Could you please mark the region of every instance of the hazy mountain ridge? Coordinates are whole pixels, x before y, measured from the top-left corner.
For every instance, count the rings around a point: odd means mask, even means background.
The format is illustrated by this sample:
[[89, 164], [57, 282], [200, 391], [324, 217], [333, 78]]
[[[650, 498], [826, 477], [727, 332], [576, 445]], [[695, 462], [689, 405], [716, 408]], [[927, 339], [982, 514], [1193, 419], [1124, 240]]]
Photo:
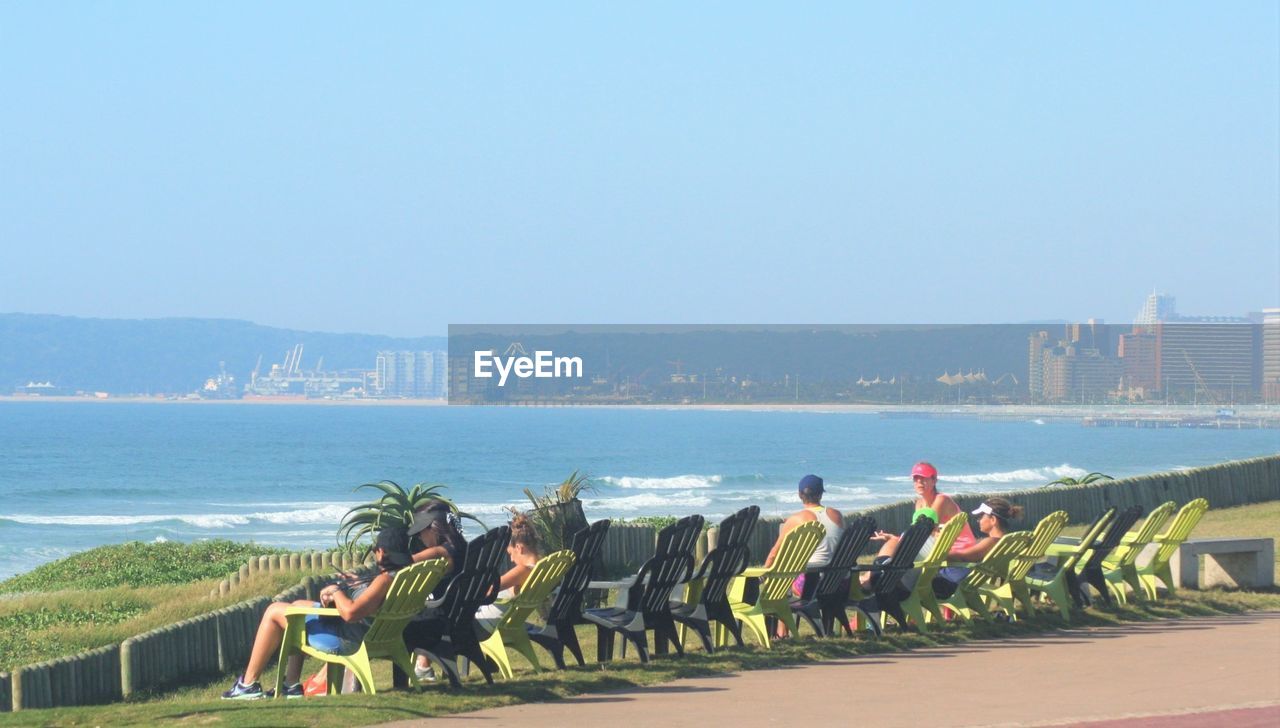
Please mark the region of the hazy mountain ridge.
[[246, 321], [226, 319], [175, 318], [134, 320], [85, 318], [38, 314], [0, 313], [0, 395], [33, 381], [50, 381], [60, 389], [128, 393], [189, 392], [198, 389], [207, 378], [217, 373], [220, 361], [239, 383], [245, 382], [261, 354], [263, 372], [283, 360], [287, 351], [303, 343], [302, 369], [311, 369], [323, 357], [324, 370], [373, 369], [377, 350], [445, 350], [446, 337], [403, 338], [370, 334], [311, 332], [265, 326]]

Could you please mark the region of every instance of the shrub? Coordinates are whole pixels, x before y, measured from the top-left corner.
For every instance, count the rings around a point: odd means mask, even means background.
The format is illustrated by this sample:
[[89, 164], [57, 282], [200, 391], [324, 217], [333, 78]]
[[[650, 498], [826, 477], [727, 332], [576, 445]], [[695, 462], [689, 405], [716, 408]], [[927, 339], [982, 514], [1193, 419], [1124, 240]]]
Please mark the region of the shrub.
[[132, 542], [95, 548], [38, 567], [31, 571], [0, 582], [0, 592], [43, 592], [73, 589], [99, 589], [120, 586], [136, 587], [181, 584], [221, 577], [237, 569], [250, 558], [274, 552], [262, 546], [222, 540], [213, 540], [186, 544], [174, 542], [158, 543]]

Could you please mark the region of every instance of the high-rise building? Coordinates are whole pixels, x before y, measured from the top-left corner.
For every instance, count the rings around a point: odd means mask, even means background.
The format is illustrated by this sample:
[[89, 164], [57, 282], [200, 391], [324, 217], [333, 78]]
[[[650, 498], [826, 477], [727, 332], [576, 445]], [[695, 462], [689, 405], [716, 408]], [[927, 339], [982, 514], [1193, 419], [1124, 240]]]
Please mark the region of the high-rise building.
[[1259, 327], [1240, 320], [1231, 320], [1222, 323], [1194, 322], [1163, 322], [1155, 326], [1157, 361], [1157, 386], [1179, 399], [1206, 402], [1249, 399], [1253, 389], [1255, 337]]
[[1280, 308], [1263, 309], [1263, 315], [1261, 336], [1262, 340], [1261, 369], [1261, 390], [1263, 401], [1269, 404], [1280, 404]]
[[376, 359], [377, 394], [385, 397], [432, 398], [443, 397], [446, 390], [444, 367], [445, 352], [436, 351], [378, 351]]
[[1112, 328], [1100, 319], [1089, 318], [1085, 323], [1068, 324], [1066, 342], [1083, 350], [1094, 350], [1104, 357], [1111, 357], [1116, 355], [1116, 346], [1113, 335]]
[[1093, 403], [1110, 401], [1123, 387], [1124, 363], [1115, 357], [1114, 330], [1098, 319], [1089, 319], [1086, 323], [1066, 325], [1063, 340], [1051, 342], [1047, 331], [1039, 331], [1029, 335], [1028, 360], [1028, 385], [1030, 402], [1086, 402]]
[[1157, 323], [1176, 319], [1176, 301], [1173, 296], [1152, 292], [1147, 298], [1134, 323], [1139, 326], [1149, 326]]
[[1140, 331], [1120, 335], [1118, 352], [1123, 366], [1124, 388], [1133, 396], [1140, 395], [1147, 398], [1152, 398], [1157, 387], [1158, 378], [1156, 338], [1154, 334]]
[[1048, 331], [1039, 331], [1030, 335], [1029, 340], [1028, 372], [1029, 402], [1036, 403], [1044, 401], [1044, 374], [1047, 349], [1051, 348]]

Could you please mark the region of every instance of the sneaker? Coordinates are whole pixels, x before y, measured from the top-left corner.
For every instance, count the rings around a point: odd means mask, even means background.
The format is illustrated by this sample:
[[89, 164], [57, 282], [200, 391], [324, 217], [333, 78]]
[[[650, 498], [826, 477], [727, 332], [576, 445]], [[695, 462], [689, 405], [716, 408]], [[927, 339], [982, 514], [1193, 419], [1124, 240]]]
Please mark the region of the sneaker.
[[415, 675], [419, 681], [430, 682], [434, 682], [437, 678], [433, 666], [428, 665], [425, 668], [419, 665], [415, 665], [414, 670]]
[[222, 693], [222, 699], [227, 700], [252, 700], [264, 698], [260, 683], [256, 681], [248, 685], [243, 684], [238, 678], [232, 688]]
[[[304, 690], [301, 683], [290, 684], [285, 686], [284, 694], [287, 699], [296, 699], [304, 697]], [[275, 698], [275, 688], [264, 691], [265, 698]]]

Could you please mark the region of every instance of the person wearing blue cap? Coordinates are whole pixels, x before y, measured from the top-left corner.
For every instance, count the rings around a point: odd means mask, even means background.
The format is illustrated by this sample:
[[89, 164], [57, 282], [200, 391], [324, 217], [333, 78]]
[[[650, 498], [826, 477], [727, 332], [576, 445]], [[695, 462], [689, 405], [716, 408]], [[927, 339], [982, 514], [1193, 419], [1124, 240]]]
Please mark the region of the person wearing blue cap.
[[[843, 516], [839, 510], [821, 505], [821, 500], [824, 493], [824, 482], [822, 478], [812, 473], [801, 478], [798, 487], [798, 494], [803, 506], [799, 511], [789, 517], [781, 526], [778, 538], [765, 560], [765, 566], [771, 565], [785, 534], [806, 522], [816, 521], [822, 524], [826, 532], [826, 536], [820, 543], [807, 564], [807, 568], [819, 568], [827, 565], [844, 528]], [[793, 584], [793, 591], [798, 597], [802, 594], [806, 576], [802, 573]], [[780, 622], [778, 637], [786, 637], [786, 628]]]

